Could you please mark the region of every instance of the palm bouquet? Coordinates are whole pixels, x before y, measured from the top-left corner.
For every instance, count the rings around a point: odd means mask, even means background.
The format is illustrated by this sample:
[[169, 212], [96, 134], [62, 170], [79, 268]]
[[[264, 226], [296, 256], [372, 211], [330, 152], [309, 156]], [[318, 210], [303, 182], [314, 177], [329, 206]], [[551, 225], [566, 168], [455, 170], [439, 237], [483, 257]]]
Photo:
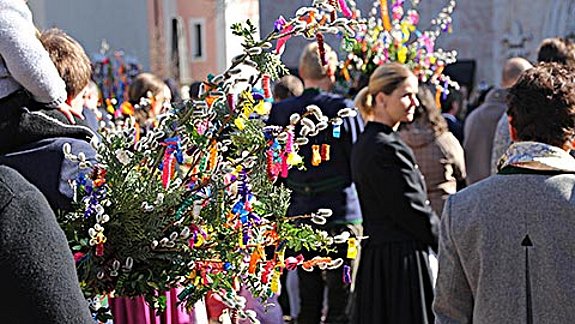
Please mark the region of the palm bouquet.
[[443, 74], [444, 67], [456, 61], [457, 51], [446, 51], [436, 46], [436, 40], [441, 34], [451, 32], [452, 24], [451, 16], [456, 4], [456, 0], [449, 0], [436, 17], [432, 19], [430, 28], [426, 30], [419, 30], [420, 18], [418, 8], [420, 1], [416, 0], [407, 1], [403, 0], [393, 0], [390, 8], [387, 0], [373, 1], [372, 8], [367, 16], [362, 16], [361, 11], [354, 6], [350, 7], [349, 16], [355, 20], [355, 35], [343, 35], [340, 47], [347, 53], [347, 58], [341, 62], [338, 73], [339, 87], [347, 91], [351, 88], [359, 89], [366, 85], [370, 75], [379, 66], [387, 62], [397, 62], [407, 65], [421, 81], [435, 84], [438, 90], [437, 96], [446, 92], [449, 86], [458, 88], [458, 84]]
[[[332, 211], [322, 209], [306, 215], [286, 218], [285, 214], [289, 201], [289, 190], [275, 182], [280, 177], [286, 177], [291, 167], [303, 167], [302, 159], [298, 154], [299, 147], [306, 144], [309, 137], [331, 124], [340, 125], [343, 119], [357, 114], [354, 108], [342, 109], [337, 117], [329, 119], [315, 106], [308, 107], [307, 113], [292, 116], [292, 123], [285, 127], [265, 126], [271, 99], [270, 82], [287, 72], [278, 55], [289, 37], [301, 35], [318, 40], [323, 33], [353, 34], [351, 19], [337, 17], [342, 8], [331, 1], [314, 1], [313, 6], [300, 8], [292, 20], [280, 17], [273, 32], [261, 40], [254, 38], [255, 28], [250, 21], [233, 25], [233, 33], [242, 39], [243, 53], [233, 59], [229, 68], [217, 75], [209, 75], [203, 83], [200, 98], [173, 107], [158, 119], [158, 125], [140, 136], [133, 119], [101, 130], [101, 139], [91, 142], [98, 153], [96, 164], [87, 160], [83, 154], [73, 155], [69, 147], [63, 148], [66, 158], [78, 163], [79, 175], [71, 181], [75, 190], [75, 210], [60, 219], [74, 253], [80, 282], [86, 297], [94, 301], [101, 295], [142, 296], [161, 312], [167, 305], [162, 293], [176, 287], [181, 288], [179, 300], [189, 308], [209, 292], [216, 293], [240, 317], [256, 321], [254, 312], [244, 309], [245, 299], [237, 294], [241, 285], [257, 297], [265, 298], [279, 292], [279, 276], [284, 271], [302, 267], [306, 269], [339, 267], [343, 260], [318, 257], [310, 260], [284, 256], [285, 249], [331, 251], [334, 243], [345, 239], [328, 235], [307, 225], [299, 225], [293, 220], [306, 218], [321, 225]], [[109, 317], [108, 310], [93, 304], [96, 317], [102, 321]], [[152, 99], [143, 98], [139, 105], [148, 105]], [[296, 127], [303, 123], [305, 132], [296, 132]], [[317, 123], [306, 117], [313, 114]]]

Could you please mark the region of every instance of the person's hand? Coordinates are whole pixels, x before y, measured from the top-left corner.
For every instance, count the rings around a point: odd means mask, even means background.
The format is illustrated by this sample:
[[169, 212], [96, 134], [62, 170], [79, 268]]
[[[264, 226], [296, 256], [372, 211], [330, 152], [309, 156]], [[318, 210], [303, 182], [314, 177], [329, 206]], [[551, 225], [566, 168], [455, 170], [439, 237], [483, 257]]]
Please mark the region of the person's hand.
[[86, 119], [85, 118], [82, 113], [77, 111], [73, 110], [71, 106], [64, 102], [65, 103], [60, 104], [57, 109], [65, 115], [70, 122], [72, 124], [76, 124], [74, 117], [75, 116], [82, 120]]

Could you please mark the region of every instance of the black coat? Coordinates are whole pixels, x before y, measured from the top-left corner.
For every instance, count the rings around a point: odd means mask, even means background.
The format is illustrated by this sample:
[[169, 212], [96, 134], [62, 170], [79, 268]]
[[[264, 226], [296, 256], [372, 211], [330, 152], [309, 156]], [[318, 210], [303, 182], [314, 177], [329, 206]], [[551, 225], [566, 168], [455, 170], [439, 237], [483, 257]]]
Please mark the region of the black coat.
[[[329, 127], [313, 137], [309, 137], [309, 143], [301, 147], [299, 153], [303, 158], [306, 170], [302, 171], [294, 167], [290, 169], [286, 183], [287, 187], [292, 190], [288, 216], [300, 215], [316, 211], [320, 208], [330, 208], [334, 214], [328, 218], [328, 224], [361, 223], [361, 212], [355, 187], [351, 181], [350, 160], [352, 145], [363, 128], [363, 122], [359, 116], [352, 118], [345, 118], [341, 127], [341, 133], [339, 139], [333, 136], [333, 128]], [[314, 89], [306, 89], [300, 97], [291, 97], [273, 105], [267, 123], [271, 125], [286, 126], [290, 124], [290, 116], [295, 113], [301, 114], [305, 112], [308, 105], [317, 105], [325, 116], [329, 118], [336, 117], [340, 110], [347, 107], [353, 107], [353, 103], [338, 95], [325, 92]], [[311, 146], [315, 144], [330, 144], [330, 161], [324, 161], [318, 166], [311, 166], [312, 154]], [[299, 133], [300, 126], [295, 131], [297, 138]], [[315, 121], [315, 117], [309, 117]]]
[[0, 165], [0, 287], [5, 298], [0, 304], [0, 323], [48, 323], [68, 323], [72, 324], [93, 323], [86, 300], [81, 292], [72, 254], [68, 246], [66, 238], [45, 198], [40, 191], [14, 170]]
[[411, 150], [390, 127], [380, 123], [369, 122], [353, 148], [351, 160], [352, 176], [358, 191], [363, 216], [364, 232], [372, 242], [416, 241], [427, 245], [437, 251], [437, 228], [439, 220], [429, 204], [424, 181]]
[[0, 155], [0, 165], [5, 165], [16, 170], [35, 186], [44, 194], [50, 205], [55, 210], [62, 210], [67, 211], [72, 209], [73, 190], [69, 182], [77, 178], [78, 174], [78, 163], [67, 160], [64, 156], [63, 149], [64, 144], [70, 144], [72, 154], [77, 155], [82, 151], [86, 157], [86, 160], [94, 164], [96, 163], [96, 151], [88, 142], [72, 138], [47, 138], [42, 140], [22, 146], [13, 152], [4, 155]]

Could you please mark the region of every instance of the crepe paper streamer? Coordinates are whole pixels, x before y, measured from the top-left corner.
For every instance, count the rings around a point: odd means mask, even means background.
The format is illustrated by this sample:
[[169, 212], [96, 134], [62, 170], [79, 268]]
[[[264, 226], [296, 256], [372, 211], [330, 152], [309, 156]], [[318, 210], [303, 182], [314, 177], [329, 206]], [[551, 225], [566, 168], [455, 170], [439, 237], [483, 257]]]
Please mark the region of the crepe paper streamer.
[[229, 111], [233, 113], [235, 110], [235, 97], [233, 93], [228, 93], [226, 97]]
[[263, 100], [261, 100], [255, 105], [254, 110], [255, 112], [260, 115], [266, 115], [268, 111], [268, 107], [269, 103]]
[[330, 159], [330, 145], [328, 144], [322, 144], [321, 146], [320, 153], [321, 159], [323, 162], [331, 160]]
[[301, 268], [307, 271], [312, 271], [314, 266], [322, 267], [326, 268], [325, 267], [333, 261], [330, 257], [321, 257], [317, 256], [310, 260], [304, 261]]
[[291, 271], [295, 270], [296, 269], [298, 265], [302, 264], [304, 261], [304, 257], [300, 254], [295, 257], [291, 256], [285, 259], [285, 268]]
[[441, 96], [442, 92], [441, 88], [437, 87], [435, 95], [435, 103], [437, 108], [440, 109], [441, 109]]
[[171, 180], [174, 175], [176, 162], [183, 163], [183, 154], [181, 148], [179, 137], [175, 137], [169, 138], [160, 144], [167, 147], [165, 148], [163, 160], [159, 168], [162, 172], [162, 184], [164, 188], [167, 188], [171, 182]]
[[278, 250], [277, 249], [275, 257], [276, 263], [276, 264], [281, 267], [285, 267], [285, 248], [282, 248]]
[[448, 86], [449, 86], [447, 78], [444, 82], [443, 87], [442, 98], [444, 101], [447, 100], [447, 97], [449, 93]]
[[312, 158], [311, 162], [312, 166], [319, 166], [322, 160], [321, 158], [320, 151], [319, 152], [320, 146], [318, 145], [312, 145]]
[[346, 284], [350, 284], [351, 282], [351, 267], [348, 265], [344, 265], [343, 268], [343, 282]]
[[280, 281], [281, 271], [277, 270], [277, 268], [276, 268], [272, 275], [272, 278], [270, 287], [272, 292], [276, 294], [278, 294], [280, 291], [281, 285]]
[[349, 238], [347, 244], [348, 242], [347, 253], [347, 258], [351, 259], [355, 259], [357, 257], [358, 251], [358, 247], [357, 240], [354, 238]]
[[404, 14], [403, 5], [403, 1], [397, 1], [393, 3], [391, 11], [392, 13], [392, 21], [398, 21], [402, 18]]
[[270, 275], [275, 265], [273, 261], [269, 260], [270, 261], [267, 261], [262, 272], [261, 279], [260, 281], [264, 284], [267, 284], [269, 281]]
[[324, 38], [322, 34], [318, 32], [315, 36], [318, 45], [318, 49], [320, 57], [320, 61], [322, 65], [322, 66], [326, 66], [328, 62], [327, 63], [326, 57], [325, 46], [324, 42]]
[[298, 154], [294, 152], [290, 152], [292, 153], [289, 153], [287, 159], [287, 163], [292, 166], [296, 166], [301, 164], [302, 162], [303, 164], [303, 158]]
[[245, 119], [241, 118], [243, 117], [239, 117], [234, 120], [235, 127], [236, 126], [241, 132], [244, 128], [245, 130]]
[[103, 243], [101, 243], [96, 245], [95, 255], [99, 257], [103, 256], [104, 254], [104, 247]]
[[210, 147], [209, 156], [208, 169], [211, 170], [215, 170], [216, 166], [217, 166], [218, 156], [217, 144], [215, 140], [214, 140], [211, 145]]
[[283, 16], [281, 14], [276, 21], [274, 23], [274, 31], [277, 32], [281, 32], [284, 28], [287, 22]]
[[283, 53], [285, 49], [285, 45], [290, 38], [292, 37], [291, 33], [294, 29], [293, 25], [287, 25], [281, 31], [281, 35], [284, 35], [278, 39], [276, 43], [276, 48], [275, 53], [276, 55], [281, 56]]
[[387, 0], [380, 0], [380, 11], [382, 20], [384, 27], [385, 30], [389, 32], [392, 28], [389, 16], [388, 9]]
[[338, 0], [339, 6], [343, 15], [347, 18], [352, 18], [352, 14], [353, 15], [345, 0]]
[[267, 99], [272, 97], [271, 89], [270, 88], [270, 75], [266, 74], [263, 74], [262, 79], [262, 86], [264, 94], [264, 98], [266, 98]]
[[402, 65], [403, 64], [406, 62], [407, 57], [407, 53], [408, 49], [405, 46], [401, 45], [401, 47], [398, 52], [397, 55], [398, 63], [399, 61]]
[[274, 153], [272, 149], [268, 149], [266, 153], [266, 172], [269, 180], [273, 182], [277, 179], [277, 174], [278, 176], [276, 164], [273, 162], [274, 157]]
[[249, 264], [248, 271], [250, 274], [254, 274], [256, 270], [257, 265], [264, 255], [261, 246], [257, 246], [251, 254]]
[[333, 125], [333, 129], [332, 134], [334, 138], [340, 138], [341, 134], [341, 125]]

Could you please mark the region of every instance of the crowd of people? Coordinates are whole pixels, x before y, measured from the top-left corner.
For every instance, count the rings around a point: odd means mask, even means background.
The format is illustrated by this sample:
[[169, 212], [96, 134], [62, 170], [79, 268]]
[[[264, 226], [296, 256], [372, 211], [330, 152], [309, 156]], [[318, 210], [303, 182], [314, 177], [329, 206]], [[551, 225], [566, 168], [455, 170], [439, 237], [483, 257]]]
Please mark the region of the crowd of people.
[[[572, 196], [575, 185], [575, 160], [569, 153], [575, 146], [575, 44], [558, 37], [543, 40], [538, 50], [537, 63], [518, 57], [509, 58], [502, 68], [500, 86], [492, 87], [474, 107], [466, 106], [467, 98], [453, 87], [438, 107], [434, 95], [437, 86], [420, 82], [408, 66], [392, 62], [381, 65], [369, 76], [367, 85], [352, 95], [333, 93], [338, 57], [328, 45], [312, 42], [302, 50], [297, 76], [291, 74], [273, 83], [274, 101], [266, 124], [287, 126], [293, 113], [302, 113], [313, 104], [331, 119], [343, 108], [356, 106], [361, 114], [341, 120], [343, 124], [320, 130], [300, 151], [306, 171], [293, 168], [281, 183], [292, 191], [287, 216], [297, 216], [328, 207], [333, 213], [326, 223], [300, 222], [345, 239], [330, 256], [346, 260], [339, 269], [298, 269], [296, 278], [283, 273], [281, 293], [270, 298], [276, 306], [265, 308], [246, 291], [244, 295], [262, 323], [475, 323], [525, 321], [529, 323], [569, 323], [575, 294], [572, 288], [575, 240], [570, 234], [575, 208]], [[0, 320], [9, 323], [94, 323], [80, 289], [71, 251], [56, 221], [56, 212], [70, 209], [73, 195], [68, 182], [78, 172], [64, 157], [64, 150], [83, 154], [87, 161], [96, 161], [96, 152], [89, 141], [115, 117], [99, 104], [97, 85], [91, 79], [91, 62], [79, 43], [59, 28], [38, 32], [24, 0], [1, 0], [0, 27], [0, 110], [0, 251], [1, 279], [10, 295], [9, 302], [0, 304]], [[134, 118], [140, 135], [153, 128], [172, 103], [201, 96], [202, 82], [192, 83], [185, 97], [168, 81], [146, 71], [136, 76], [128, 88], [128, 99], [119, 110], [120, 117]], [[223, 303], [210, 295], [191, 312], [177, 304], [178, 288], [166, 293], [167, 310], [159, 315], [141, 298], [110, 298], [115, 323], [216, 323], [222, 321]], [[305, 251], [303, 257], [312, 258], [315, 252]]]

